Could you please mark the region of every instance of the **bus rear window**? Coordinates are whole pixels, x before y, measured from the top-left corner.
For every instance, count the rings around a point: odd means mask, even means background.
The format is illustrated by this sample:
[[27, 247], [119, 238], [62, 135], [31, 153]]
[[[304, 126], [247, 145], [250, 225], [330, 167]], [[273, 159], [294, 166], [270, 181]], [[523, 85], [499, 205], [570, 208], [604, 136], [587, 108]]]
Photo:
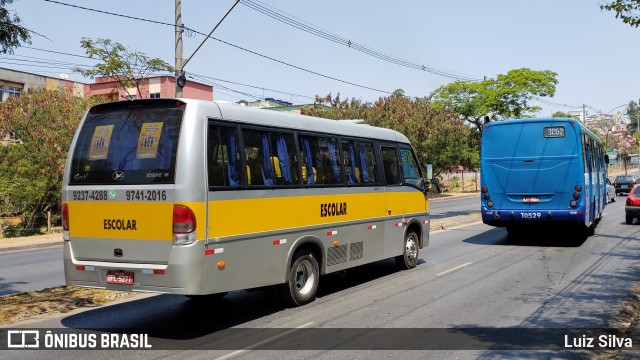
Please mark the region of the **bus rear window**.
[[75, 185], [104, 184], [125, 184], [129, 185], [157, 183], [173, 183], [175, 178], [175, 162], [177, 146], [184, 107], [169, 107], [159, 101], [155, 106], [128, 107], [124, 106], [107, 106], [88, 113], [79, 134], [73, 153], [69, 183]]
[[489, 128], [483, 132], [482, 150], [485, 158], [496, 158], [560, 156], [577, 155], [577, 145], [575, 134], [570, 126], [536, 122], [532, 122], [526, 123], [498, 124]]

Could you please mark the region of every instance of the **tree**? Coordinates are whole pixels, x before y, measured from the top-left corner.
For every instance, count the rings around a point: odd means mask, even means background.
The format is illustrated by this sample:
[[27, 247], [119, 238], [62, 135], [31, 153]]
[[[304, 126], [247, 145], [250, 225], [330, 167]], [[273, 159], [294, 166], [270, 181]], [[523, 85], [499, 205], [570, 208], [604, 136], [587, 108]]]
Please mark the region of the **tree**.
[[71, 90], [55, 91], [40, 89], [32, 89], [19, 98], [10, 98], [0, 105], [0, 134], [10, 133], [21, 140], [16, 145], [0, 146], [0, 214], [23, 214], [25, 221], [24, 229], [32, 231], [42, 224], [41, 219], [45, 218], [49, 210], [56, 207], [60, 201], [62, 177], [68, 150], [75, 131], [85, 111], [94, 104], [105, 100], [99, 97], [92, 97], [88, 99], [73, 96]]
[[557, 73], [548, 70], [536, 71], [525, 68], [511, 70], [506, 74], [500, 74], [494, 79], [486, 79], [480, 82], [466, 81], [458, 81], [442, 86], [434, 91], [429, 96], [435, 106], [448, 109], [457, 113], [465, 120], [475, 125], [479, 134], [486, 119], [497, 119], [525, 117], [540, 110], [540, 107], [529, 105], [529, 101], [536, 97], [552, 97], [555, 93], [555, 89], [557, 82]]
[[616, 124], [613, 118], [609, 117], [606, 117], [594, 123], [594, 128], [592, 129], [590, 128], [591, 131], [598, 135], [603, 135], [605, 144], [605, 151], [611, 151], [614, 144], [609, 143], [609, 139], [612, 133], [613, 129]]
[[13, 52], [13, 49], [19, 47], [23, 43], [31, 44], [30, 37], [30, 31], [21, 25], [21, 20], [17, 14], [10, 15], [10, 13], [6, 6], [13, 3], [13, 0], [0, 0], [0, 53], [4, 54]]
[[627, 107], [627, 114], [630, 120], [630, 122], [627, 128], [628, 133], [632, 135], [636, 133], [638, 129], [638, 127], [640, 120], [640, 106], [634, 101], [630, 101]]
[[640, 0], [615, 0], [607, 4], [600, 5], [601, 10], [605, 10], [612, 11], [616, 13], [616, 18], [620, 18], [624, 23], [637, 28], [640, 24]]
[[473, 132], [456, 114], [446, 110], [436, 108], [426, 99], [411, 99], [403, 96], [403, 91], [399, 88], [390, 97], [382, 97], [373, 103], [364, 103], [355, 99], [349, 99], [341, 100], [339, 93], [335, 98], [330, 94], [323, 98], [317, 96], [314, 105], [302, 108], [302, 114], [335, 119], [363, 119], [365, 124], [392, 129], [401, 132], [409, 138], [421, 162], [433, 164], [435, 176], [453, 166], [463, 165], [468, 168], [477, 168], [479, 163], [479, 155], [478, 148]]
[[624, 164], [625, 172], [625, 176], [627, 173], [627, 164], [629, 156], [634, 145], [637, 140], [629, 135], [625, 136], [619, 133], [617, 139], [618, 145], [618, 154], [619, 158], [621, 157]]
[[[113, 77], [129, 96], [135, 95], [141, 97], [141, 91], [140, 87], [143, 83], [152, 73], [159, 72], [174, 72], [174, 68], [159, 58], [152, 59], [143, 53], [129, 50], [123, 45], [117, 42], [113, 42], [108, 39], [99, 39], [95, 40], [84, 38], [81, 41], [81, 47], [85, 49], [87, 55], [91, 58], [97, 58], [102, 61], [94, 66], [94, 68], [87, 70], [75, 67], [74, 71], [92, 79], [96, 76]], [[129, 94], [129, 88], [136, 88], [137, 94]]]
[[578, 119], [578, 117], [574, 115], [560, 111], [557, 111], [552, 114], [552, 117], [557, 118], [573, 118]]

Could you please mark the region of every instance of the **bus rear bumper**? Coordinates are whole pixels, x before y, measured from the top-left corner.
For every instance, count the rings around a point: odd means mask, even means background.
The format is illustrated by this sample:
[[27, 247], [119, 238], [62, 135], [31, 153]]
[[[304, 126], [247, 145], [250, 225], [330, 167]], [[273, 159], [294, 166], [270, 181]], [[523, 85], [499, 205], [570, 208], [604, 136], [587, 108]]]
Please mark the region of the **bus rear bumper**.
[[[202, 279], [198, 274], [193, 272], [193, 258], [189, 254], [194, 252], [186, 247], [178, 250], [177, 254], [173, 254], [169, 264], [149, 264], [79, 260], [74, 256], [72, 247], [69, 241], [64, 242], [64, 265], [66, 285], [122, 291], [169, 293], [173, 294], [194, 295], [202, 294]], [[132, 277], [132, 284], [120, 284], [107, 281], [107, 274], [125, 274]]]
[[548, 223], [565, 222], [572, 222], [583, 223], [585, 219], [585, 213], [583, 207], [567, 210], [546, 210], [542, 209], [530, 210], [493, 210], [482, 207], [481, 213], [483, 222], [488, 225], [499, 227], [504, 227], [519, 224], [527, 224], [532, 225]]

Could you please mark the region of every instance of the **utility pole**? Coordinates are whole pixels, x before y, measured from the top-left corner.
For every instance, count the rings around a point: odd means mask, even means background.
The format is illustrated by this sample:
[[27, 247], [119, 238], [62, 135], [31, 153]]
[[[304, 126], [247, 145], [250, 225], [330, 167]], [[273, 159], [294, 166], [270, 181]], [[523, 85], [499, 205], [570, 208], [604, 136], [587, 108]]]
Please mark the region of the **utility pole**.
[[586, 127], [586, 106], [584, 103], [582, 107], [583, 108], [582, 115], [583, 123]]
[[186, 83], [186, 79], [184, 71], [184, 68], [188, 62], [192, 59], [195, 54], [210, 37], [222, 22], [239, 2], [241, 0], [237, 0], [233, 5], [205, 38], [196, 49], [191, 56], [189, 56], [185, 62], [182, 56], [182, 36], [183, 28], [181, 16], [181, 0], [175, 0], [175, 16], [176, 30], [175, 41], [176, 45], [175, 50], [176, 66], [175, 64], [176, 88], [176, 97], [182, 97], [182, 90]]
[[182, 39], [183, 27], [182, 23], [181, 14], [181, 0], [175, 0], [175, 97], [179, 98], [183, 96], [183, 88], [185, 84], [186, 80], [184, 76], [183, 65], [182, 50], [183, 52]]

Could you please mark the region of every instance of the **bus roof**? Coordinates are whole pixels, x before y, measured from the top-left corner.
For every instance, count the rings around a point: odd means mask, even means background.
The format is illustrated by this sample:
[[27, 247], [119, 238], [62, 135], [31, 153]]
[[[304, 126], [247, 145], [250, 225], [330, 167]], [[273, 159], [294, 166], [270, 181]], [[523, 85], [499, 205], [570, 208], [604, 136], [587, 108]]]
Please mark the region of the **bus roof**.
[[347, 136], [369, 138], [396, 142], [409, 143], [408, 137], [394, 130], [361, 124], [350, 121], [342, 121], [269, 110], [245, 107], [237, 104], [223, 103], [209, 101], [180, 98], [175, 100], [185, 102], [189, 111], [194, 110], [205, 115], [212, 115], [219, 112], [222, 120], [227, 120], [256, 125], [278, 127], [282, 128]]
[[549, 117], [545, 118], [530, 118], [512, 119], [500, 121], [491, 122], [483, 125], [486, 127], [498, 126], [502, 125], [517, 124], [533, 122], [548, 122], [569, 123], [573, 126], [577, 124], [580, 128], [582, 132], [599, 142], [601, 141], [600, 138], [591, 131], [578, 120], [574, 118], [558, 118]]

